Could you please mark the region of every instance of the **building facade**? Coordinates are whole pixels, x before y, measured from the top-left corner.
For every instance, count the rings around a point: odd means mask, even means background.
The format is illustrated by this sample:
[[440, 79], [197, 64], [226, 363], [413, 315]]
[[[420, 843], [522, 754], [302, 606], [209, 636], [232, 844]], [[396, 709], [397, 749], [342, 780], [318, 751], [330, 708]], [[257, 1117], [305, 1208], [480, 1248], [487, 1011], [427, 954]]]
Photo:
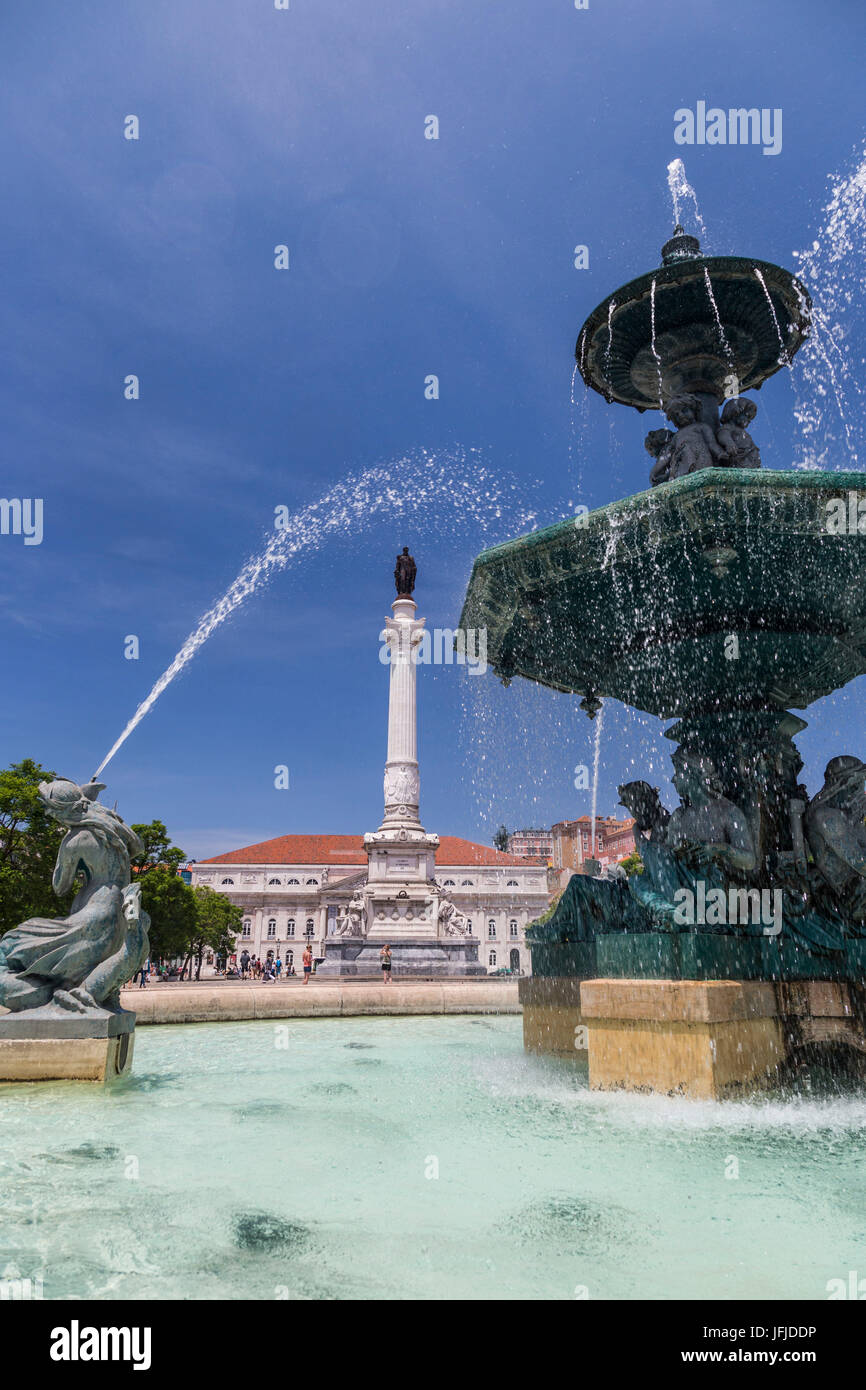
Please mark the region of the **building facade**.
[[[189, 865], [193, 886], [205, 885], [226, 895], [244, 912], [242, 931], [237, 940], [237, 953], [244, 949], [264, 960], [270, 954], [299, 969], [305, 942], [309, 939], [316, 959], [325, 958], [327, 940], [338, 935], [338, 919], [344, 919], [348, 905], [367, 879], [368, 861], [362, 835], [288, 835]], [[545, 911], [549, 902], [546, 866], [456, 837], [442, 836], [436, 853], [435, 882], [464, 916], [474, 938], [478, 938], [478, 959], [488, 972], [503, 967], [530, 973], [530, 958], [524, 935], [526, 926]]]
[[511, 831], [508, 837], [508, 852], [518, 856], [542, 859], [546, 864], [553, 860], [553, 832], [549, 829], [542, 829], [528, 828]]
[[614, 817], [596, 817], [594, 839], [591, 816], [585, 815], [573, 820], [559, 822], [552, 827], [553, 847], [552, 855], [554, 886], [561, 890], [574, 872], [583, 873], [585, 860], [596, 859], [602, 868], [611, 867], [635, 851], [636, 845], [633, 817], [619, 821]]

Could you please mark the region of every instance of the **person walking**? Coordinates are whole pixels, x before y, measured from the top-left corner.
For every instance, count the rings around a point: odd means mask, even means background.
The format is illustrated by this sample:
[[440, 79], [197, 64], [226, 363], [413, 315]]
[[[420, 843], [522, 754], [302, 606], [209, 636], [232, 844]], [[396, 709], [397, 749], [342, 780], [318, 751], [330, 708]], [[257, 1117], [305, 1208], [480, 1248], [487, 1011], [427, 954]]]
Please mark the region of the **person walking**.
[[249, 952], [245, 949], [241, 954], [240, 958], [241, 974], [241, 979], [247, 979], [249, 970], [250, 959]]
[[308, 984], [312, 970], [313, 960], [313, 956], [310, 943], [308, 941], [303, 953], [303, 963], [304, 985]]
[[143, 989], [147, 987], [148, 973], [148, 961], [142, 964], [139, 974], [139, 988]]
[[281, 957], [278, 955], [275, 962], [275, 971], [277, 982], [281, 979], [283, 965]]
[[387, 944], [380, 951], [381, 968], [383, 973], [383, 984], [391, 985], [392, 958], [391, 953], [391, 946]]

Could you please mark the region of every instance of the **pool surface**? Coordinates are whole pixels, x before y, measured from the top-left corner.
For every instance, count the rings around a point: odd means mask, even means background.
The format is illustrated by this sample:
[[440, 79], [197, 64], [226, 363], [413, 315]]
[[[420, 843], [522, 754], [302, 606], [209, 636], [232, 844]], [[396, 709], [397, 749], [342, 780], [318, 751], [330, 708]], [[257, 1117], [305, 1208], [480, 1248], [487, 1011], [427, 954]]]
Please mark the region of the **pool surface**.
[[132, 1077], [109, 1088], [67, 1083], [0, 1087], [0, 1273], [41, 1276], [45, 1298], [322, 1299], [827, 1298], [827, 1280], [866, 1274], [866, 1097], [788, 1098], [721, 1104], [588, 1092], [585, 1077], [570, 1064], [523, 1054], [520, 1017], [316, 1019], [140, 1028]]

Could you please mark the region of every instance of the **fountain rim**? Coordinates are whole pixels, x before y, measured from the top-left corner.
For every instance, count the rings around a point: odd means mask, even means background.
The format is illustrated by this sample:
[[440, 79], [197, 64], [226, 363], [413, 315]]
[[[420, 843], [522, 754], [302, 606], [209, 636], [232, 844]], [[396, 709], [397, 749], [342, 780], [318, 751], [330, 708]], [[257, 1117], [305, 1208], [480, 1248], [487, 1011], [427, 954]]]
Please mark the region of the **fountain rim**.
[[[657, 404], [638, 405], [632, 400], [625, 399], [601, 385], [586, 371], [586, 348], [598, 329], [608, 324], [611, 303], [614, 307], [611, 323], [621, 310], [651, 296], [653, 282], [658, 288], [694, 279], [703, 279], [705, 270], [712, 278], [715, 273], [719, 278], [751, 280], [756, 269], [760, 271], [766, 280], [781, 288], [790, 288], [802, 307], [793, 322], [798, 332], [788, 351], [791, 359], [810, 335], [812, 300], [807, 288], [799, 276], [775, 263], [751, 257], [735, 256], [707, 256], [702, 254], [681, 259], [647, 272], [624, 284], [606, 296], [586, 318], [577, 336], [574, 352], [578, 370], [585, 385], [603, 397], [607, 402], [625, 405], [642, 412], [658, 408]], [[757, 389], [786, 364], [779, 362], [763, 374], [759, 382], [751, 382], [747, 389]]]

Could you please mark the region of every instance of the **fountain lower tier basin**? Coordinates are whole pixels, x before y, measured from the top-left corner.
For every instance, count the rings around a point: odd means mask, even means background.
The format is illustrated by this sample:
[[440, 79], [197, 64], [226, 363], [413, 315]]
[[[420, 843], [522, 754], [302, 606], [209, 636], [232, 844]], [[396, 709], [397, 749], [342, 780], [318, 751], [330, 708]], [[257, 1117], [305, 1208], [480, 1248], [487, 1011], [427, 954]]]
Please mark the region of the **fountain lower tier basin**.
[[724, 710], [768, 711], [805, 707], [866, 671], [866, 516], [858, 530], [858, 499], [866, 499], [866, 473], [714, 468], [701, 471], [483, 552], [475, 562], [460, 622], [461, 628], [486, 628], [488, 662], [506, 683], [518, 675], [562, 691], [593, 697], [609, 696], [663, 718], [704, 715]]
[[[593, 1299], [827, 1299], [828, 1281], [862, 1268], [863, 1140], [866, 1135], [866, 1096], [849, 1091], [778, 1092], [723, 1104], [589, 1090], [583, 1062], [524, 1054], [518, 1017], [301, 1019], [249, 1022], [139, 1028], [135, 1073], [106, 1089], [65, 1083], [0, 1088], [0, 1271], [38, 1279], [45, 1299], [233, 1300], [241, 1308], [259, 1300], [560, 1300], [573, 1308], [578, 1285]], [[739, 1180], [725, 1181], [726, 1156], [738, 1156]]]

